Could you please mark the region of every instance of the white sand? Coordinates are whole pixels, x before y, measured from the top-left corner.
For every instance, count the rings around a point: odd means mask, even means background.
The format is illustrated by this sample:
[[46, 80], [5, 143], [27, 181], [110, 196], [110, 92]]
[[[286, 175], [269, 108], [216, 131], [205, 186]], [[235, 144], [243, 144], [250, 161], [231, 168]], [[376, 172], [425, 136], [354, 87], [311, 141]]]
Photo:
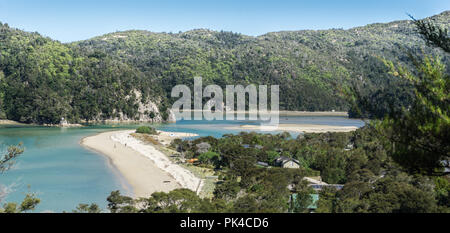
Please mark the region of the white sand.
[[169, 160], [166, 156], [151, 145], [147, 145], [131, 136], [134, 131], [116, 131], [99, 134], [95, 136], [84, 138], [81, 142], [82, 145], [101, 153], [108, 157], [114, 165], [133, 188], [135, 197], [148, 197], [155, 192], [167, 192], [179, 188], [185, 188], [190, 189], [196, 192], [200, 191], [203, 185], [203, 180], [197, 177], [189, 171], [176, 164]]
[[298, 124], [280, 124], [276, 127], [272, 126], [249, 125], [243, 125], [236, 127], [229, 127], [229, 129], [239, 129], [261, 131], [283, 131], [311, 133], [315, 133], [336, 132], [349, 132], [354, 131], [358, 129], [358, 127], [352, 126], [338, 126], [320, 125]]
[[13, 125], [19, 125], [17, 126], [22, 125], [27, 125], [25, 124], [10, 120], [0, 120], [0, 125], [9, 125], [7, 126], [11, 125], [15, 126]]
[[168, 173], [183, 187], [198, 192], [201, 188], [203, 181], [195, 176], [193, 173], [172, 162], [168, 157], [151, 145], [145, 144], [131, 136], [130, 134], [134, 133], [134, 131], [123, 131], [113, 135], [111, 138], [113, 141], [118, 142], [138, 152], [153, 161], [156, 166], [162, 170]]

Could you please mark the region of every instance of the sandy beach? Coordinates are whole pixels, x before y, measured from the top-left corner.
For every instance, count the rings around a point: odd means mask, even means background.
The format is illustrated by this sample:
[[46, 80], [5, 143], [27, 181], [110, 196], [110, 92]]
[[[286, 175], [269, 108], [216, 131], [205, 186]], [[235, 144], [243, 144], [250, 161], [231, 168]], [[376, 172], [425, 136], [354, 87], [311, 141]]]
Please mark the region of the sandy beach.
[[[115, 131], [113, 132], [108, 132], [85, 138], [81, 141], [81, 145], [104, 155], [109, 158], [112, 164], [121, 174], [132, 187], [135, 198], [144, 197], [148, 197], [155, 192], [168, 192], [175, 189], [182, 188], [187, 188], [196, 191], [201, 190], [203, 181], [195, 176], [189, 171], [174, 163], [165, 155], [153, 146], [144, 143], [131, 136], [134, 131]], [[162, 136], [175, 138], [180, 137], [184, 137], [187, 135], [175, 133], [169, 133]]]
[[11, 126], [24, 126], [27, 125], [19, 122], [18, 122], [10, 120], [0, 120], [0, 125]]
[[277, 127], [254, 125], [243, 125], [235, 127], [230, 127], [229, 129], [253, 130], [258, 131], [283, 131], [294, 132], [314, 133], [337, 132], [349, 132], [354, 131], [358, 129], [358, 127], [352, 126], [338, 126], [320, 125], [298, 124], [281, 124]]

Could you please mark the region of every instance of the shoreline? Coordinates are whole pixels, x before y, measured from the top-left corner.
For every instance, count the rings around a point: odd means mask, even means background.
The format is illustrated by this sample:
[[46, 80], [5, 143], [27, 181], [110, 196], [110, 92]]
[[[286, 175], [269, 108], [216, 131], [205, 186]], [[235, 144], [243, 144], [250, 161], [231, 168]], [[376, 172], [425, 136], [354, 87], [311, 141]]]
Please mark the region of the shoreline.
[[31, 124], [29, 124], [21, 123], [16, 121], [10, 120], [0, 120], [0, 126], [26, 126]]
[[[334, 117], [332, 116], [339, 117], [349, 117], [348, 112], [332, 111], [318, 111], [314, 112], [306, 111], [294, 111], [280, 110], [279, 113], [280, 116], [325, 116]], [[222, 111], [223, 114], [229, 113], [236, 114], [242, 113], [247, 114], [254, 113], [258, 114], [260, 112], [256, 111]], [[204, 110], [186, 110], [184, 111], [193, 113], [197, 112], [201, 112]], [[270, 113], [270, 110], [267, 112]]]
[[134, 197], [135, 195], [134, 191], [131, 185], [123, 175], [110, 157], [104, 154], [100, 151], [95, 148], [93, 148], [84, 144], [84, 141], [86, 138], [99, 136], [99, 135], [103, 133], [97, 133], [97, 134], [90, 136], [85, 137], [80, 140], [79, 143], [80, 146], [102, 157], [106, 160], [106, 165], [110, 170], [117, 178], [119, 182], [122, 187], [128, 193], [125, 195], [129, 195]]
[[[120, 174], [133, 190], [133, 195], [135, 198], [148, 197], [155, 192], [169, 192], [175, 189], [182, 188], [187, 188], [196, 191], [201, 190], [202, 180], [196, 177], [188, 171], [172, 162], [161, 152], [157, 150], [154, 146], [145, 144], [129, 135], [135, 131], [125, 130], [127, 131], [110, 131], [83, 138], [79, 143], [84, 147], [106, 157], [110, 163]], [[175, 135], [177, 133], [169, 133]]]
[[27, 127], [25, 126], [37, 127], [41, 126], [42, 127], [46, 127], [65, 128], [79, 128], [84, 127], [84, 125], [78, 124], [65, 123], [63, 124], [41, 124], [27, 123], [23, 123], [11, 120], [0, 120], [0, 126], [22, 126]]
[[[82, 121], [79, 123], [70, 123], [62, 125], [60, 124], [49, 125], [45, 125], [21, 123], [16, 121], [10, 120], [0, 120], [0, 126], [41, 126], [50, 127], [69, 128], [84, 127], [84, 124], [92, 124], [90, 123], [99, 124], [117, 124], [124, 123], [131, 124], [148, 123], [157, 124], [172, 123], [176, 123], [171, 121], [165, 122], [148, 121], [130, 120], [104, 120], [85, 122], [87, 121]], [[281, 117], [292, 116], [318, 116], [341, 117], [348, 117], [348, 112], [342, 112], [322, 111], [318, 112], [298, 111], [288, 111], [282, 110], [278, 112]], [[228, 111], [228, 113], [238, 114], [239, 113], [249, 114], [249, 111]], [[193, 113], [199, 110], [185, 110]], [[225, 111], [222, 113], [226, 114], [227, 112]]]
[[112, 120], [92, 121], [88, 122], [84, 121], [82, 121], [79, 123], [75, 123], [53, 124], [43, 124], [27, 123], [23, 123], [11, 120], [0, 120], [0, 126], [19, 126], [44, 127], [65, 128], [80, 128], [88, 126], [93, 124], [96, 125], [96, 124], [101, 125], [125, 124], [137, 124], [144, 123], [155, 124], [174, 123], [172, 122], [163, 122], [149, 121], [127, 120]]
[[316, 133], [339, 132], [350, 132], [354, 131], [359, 128], [355, 126], [337, 126], [323, 125], [301, 124], [280, 124], [277, 126], [272, 126], [250, 125], [244, 125], [233, 127], [228, 127], [228, 129], [243, 130], [247, 130], [270, 131], [283, 131], [301, 133]]

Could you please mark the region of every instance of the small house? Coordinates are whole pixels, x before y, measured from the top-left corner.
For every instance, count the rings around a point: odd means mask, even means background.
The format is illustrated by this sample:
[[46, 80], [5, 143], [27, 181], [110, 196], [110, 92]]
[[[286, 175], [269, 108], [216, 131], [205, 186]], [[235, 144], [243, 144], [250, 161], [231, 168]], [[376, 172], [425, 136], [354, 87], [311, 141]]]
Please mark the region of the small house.
[[61, 118], [60, 125], [61, 126], [67, 126], [68, 124], [67, 120], [65, 118]]
[[276, 160], [275, 164], [280, 167], [285, 168], [299, 169], [301, 166], [299, 161], [292, 158], [286, 157], [287, 156], [282, 156]]

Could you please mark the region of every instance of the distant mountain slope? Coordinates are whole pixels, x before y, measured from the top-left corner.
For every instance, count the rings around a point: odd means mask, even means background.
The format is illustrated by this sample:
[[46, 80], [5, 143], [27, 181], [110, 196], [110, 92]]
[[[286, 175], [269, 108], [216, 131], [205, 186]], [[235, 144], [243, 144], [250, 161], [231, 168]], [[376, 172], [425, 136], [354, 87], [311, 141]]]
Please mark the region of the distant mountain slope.
[[[282, 85], [282, 107], [292, 110], [346, 110], [346, 105], [340, 98], [336, 98], [336, 83], [343, 83], [360, 78], [367, 80], [369, 87], [371, 83], [378, 87], [384, 87], [390, 83], [385, 77], [385, 70], [377, 56], [407, 62], [408, 58], [404, 50], [419, 52], [423, 49], [427, 52], [431, 52], [417, 34], [411, 21], [398, 21], [386, 24], [376, 24], [345, 30], [299, 31], [269, 33], [259, 37], [253, 37], [227, 32], [216, 32], [208, 30], [195, 30], [177, 34], [155, 33], [144, 31], [130, 31], [113, 33], [73, 44], [88, 53], [97, 50], [104, 52], [138, 68], [151, 78], [160, 80], [167, 92], [176, 84], [189, 82], [195, 76], [199, 75], [213, 83], [224, 84], [248, 83], [278, 84]], [[444, 27], [450, 26], [450, 14], [448, 11], [431, 18]]]
[[[26, 33], [0, 24], [0, 52], [1, 104], [7, 118], [27, 122], [55, 122], [62, 116], [72, 121], [110, 119], [141, 119], [151, 111], [157, 111], [160, 119], [168, 117], [167, 109], [173, 100], [169, 98], [171, 88], [178, 84], [191, 84], [195, 76], [202, 76], [205, 84], [214, 83], [223, 86], [229, 84], [279, 84], [281, 89], [281, 108], [291, 110], [325, 111], [330, 110], [349, 110], [347, 104], [339, 95], [339, 87], [354, 82], [361, 82], [363, 93], [380, 102], [380, 112], [385, 108], [383, 100], [390, 98], [398, 100], [400, 105], [407, 105], [410, 99], [408, 87], [386, 75], [386, 69], [378, 57], [399, 61], [409, 65], [406, 51], [440, 54], [437, 50], [428, 49], [416, 32], [411, 21], [398, 21], [385, 24], [374, 24], [347, 30], [338, 29], [314, 31], [309, 30], [276, 32], [257, 37], [252, 37], [229, 32], [218, 32], [202, 29], [179, 33], [155, 33], [137, 30], [111, 33], [88, 40], [67, 44], [62, 44], [40, 36], [35, 33]], [[429, 18], [443, 27], [450, 28], [450, 10]], [[448, 65], [449, 58], [442, 55], [444, 61]], [[157, 102], [157, 108], [150, 102]]]
[[100, 53], [82, 54], [71, 47], [41, 36], [36, 33], [29, 33], [11, 28], [6, 24], [0, 24], [0, 117], [27, 123], [56, 124], [60, 122], [63, 117], [72, 122], [78, 122], [82, 120], [96, 120], [120, 118], [134, 118], [138, 112], [138, 104], [134, 95], [136, 88], [141, 85], [143, 78], [140, 71], [118, 60]]

